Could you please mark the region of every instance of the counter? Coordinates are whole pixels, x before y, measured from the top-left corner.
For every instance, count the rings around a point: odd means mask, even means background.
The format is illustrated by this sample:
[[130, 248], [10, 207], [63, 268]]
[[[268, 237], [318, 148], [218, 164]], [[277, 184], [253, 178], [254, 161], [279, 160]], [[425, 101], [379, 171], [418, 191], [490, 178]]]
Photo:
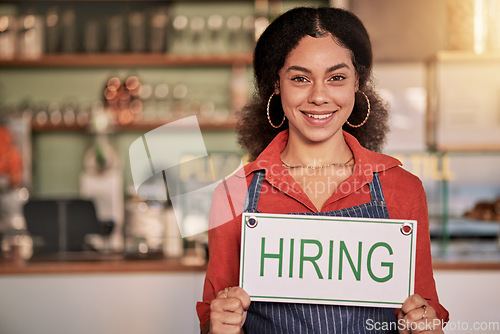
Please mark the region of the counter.
[[494, 271], [500, 271], [500, 262], [494, 262], [472, 261], [455, 261], [437, 260], [433, 260], [433, 267], [434, 271], [447, 270], [473, 271], [485, 271], [489, 270]]
[[[141, 259], [127, 260], [120, 256], [114, 256], [90, 260], [81, 257], [77, 260], [66, 260], [62, 259], [26, 261], [18, 263], [8, 262], [0, 260], [0, 275], [50, 274], [60, 274], [125, 273], [153, 273], [157, 272], [170, 273], [204, 273], [206, 270], [206, 264], [194, 264], [188, 260], [170, 259], [155, 259], [139, 260]], [[483, 271], [487, 270], [500, 271], [500, 262], [488, 261], [464, 261], [456, 260], [434, 259], [433, 264], [434, 270], [448, 270]]]
[[[206, 263], [201, 264], [187, 259], [127, 259], [120, 255], [88, 256], [83, 253], [77, 256], [66, 257], [62, 256], [56, 257], [55, 256], [42, 258], [38, 258], [24, 262], [13, 262], [0, 259], [0, 275], [48, 274], [76, 274], [109, 273], [153, 273], [157, 272], [172, 273], [190, 273], [205, 273], [207, 267]], [[500, 270], [500, 261], [462, 260], [455, 258], [450, 259], [438, 258], [433, 258], [433, 270], [439, 270], [482, 271], [489, 270], [495, 271]]]
[[76, 257], [72, 256], [71, 260], [63, 257], [56, 257], [40, 259], [40, 258], [24, 262], [8, 262], [0, 260], [0, 275], [48, 274], [76, 274], [105, 273], [152, 273], [156, 272], [171, 273], [204, 273], [206, 269], [206, 264], [193, 263], [193, 261], [176, 259], [139, 259], [129, 260], [120, 255], [106, 256], [94, 257], [96, 256], [86, 257], [84, 254]]
[[[198, 321], [195, 310], [196, 303], [201, 298], [206, 265], [186, 265], [185, 261], [160, 259], [140, 260], [127, 260], [115, 256], [91, 260], [82, 256], [79, 260], [67, 261], [59, 260], [45, 261], [32, 261], [20, 264], [0, 262], [0, 333], [21, 333], [84, 334], [91, 333], [122, 334], [146, 333], [151, 334], [169, 333], [198, 334]], [[500, 262], [464, 262], [435, 260], [433, 265], [436, 284], [441, 302], [450, 312], [453, 327], [459, 322], [471, 325], [477, 321], [498, 322], [500, 311], [500, 289], [495, 288], [500, 280]], [[473, 333], [460, 328], [459, 332], [448, 329], [447, 333]], [[500, 329], [487, 332], [500, 333]]]
[[86, 334], [91, 333], [122, 334], [133, 334], [137, 333], [160, 334], [168, 333], [199, 334], [198, 320], [195, 309], [196, 302], [201, 298], [206, 266], [198, 264], [186, 264], [186, 261], [161, 259], [128, 260], [115, 256], [89, 259], [84, 256], [78, 260], [68, 261], [61, 260], [43, 261], [36, 260], [23, 263], [12, 263], [0, 262], [0, 329], [0, 333], [19, 333]]

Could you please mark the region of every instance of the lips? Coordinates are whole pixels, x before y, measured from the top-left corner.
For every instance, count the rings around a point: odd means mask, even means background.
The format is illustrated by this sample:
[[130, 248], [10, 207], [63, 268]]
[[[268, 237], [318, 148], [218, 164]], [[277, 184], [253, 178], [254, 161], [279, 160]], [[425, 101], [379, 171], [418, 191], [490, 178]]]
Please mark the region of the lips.
[[332, 116], [335, 112], [335, 111], [328, 113], [318, 114], [320, 113], [310, 113], [302, 111], [302, 113], [310, 118], [318, 120], [323, 120], [328, 118]]

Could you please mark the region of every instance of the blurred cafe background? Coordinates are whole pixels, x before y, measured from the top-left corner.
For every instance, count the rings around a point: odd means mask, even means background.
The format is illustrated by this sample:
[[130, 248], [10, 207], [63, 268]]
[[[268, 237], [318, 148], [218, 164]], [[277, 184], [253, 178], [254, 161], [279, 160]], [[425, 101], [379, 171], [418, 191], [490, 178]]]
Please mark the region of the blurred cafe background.
[[[404, 167], [422, 179], [428, 198], [433, 261], [438, 292], [443, 305], [449, 309], [453, 320], [467, 323], [500, 321], [500, 174], [500, 0], [186, 0], [150, 1], [114, 0], [44, 1], [0, 0], [0, 333], [198, 333], [194, 302], [200, 300], [207, 259], [207, 233], [189, 233], [191, 226], [205, 226], [210, 199], [202, 196], [174, 208], [173, 195], [207, 186], [236, 169], [246, 158], [236, 142], [234, 128], [238, 113], [252, 94], [252, 51], [256, 38], [279, 13], [299, 5], [339, 6], [354, 11], [364, 22], [372, 38], [375, 59], [374, 80], [391, 109], [391, 131], [384, 152], [401, 160]], [[165, 124], [195, 116], [201, 132], [180, 128], [163, 142], [165, 152], [175, 148], [177, 162], [187, 161], [193, 153], [188, 142], [200, 132], [211, 162], [190, 163], [180, 174], [178, 182], [152, 170], [140, 183], [134, 181], [135, 156], [131, 148], [146, 142], [147, 134]], [[449, 333], [472, 333], [471, 328], [454, 328]], [[492, 329], [487, 333], [500, 333], [500, 326]], [[144, 155], [151, 160], [156, 151]]]

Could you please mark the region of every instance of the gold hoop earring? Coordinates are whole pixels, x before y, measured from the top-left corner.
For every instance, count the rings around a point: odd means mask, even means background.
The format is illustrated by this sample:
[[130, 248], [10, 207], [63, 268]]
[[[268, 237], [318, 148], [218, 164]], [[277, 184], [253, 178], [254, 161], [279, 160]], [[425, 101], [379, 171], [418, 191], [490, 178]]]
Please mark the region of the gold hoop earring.
[[365, 97], [367, 105], [367, 114], [365, 118], [361, 123], [357, 125], [353, 125], [347, 121], [346, 122], [348, 125], [354, 128], [358, 128], [364, 125], [367, 121], [370, 115], [371, 109], [371, 105], [369, 99], [365, 93], [361, 91], [357, 91], [360, 93]]
[[282, 122], [278, 125], [277, 126], [273, 124], [270, 118], [270, 104], [273, 96], [277, 94], [273, 93], [272, 94], [269, 99], [267, 105], [267, 117], [270, 125], [274, 128], [278, 128], [282, 126], [286, 118], [284, 114]]

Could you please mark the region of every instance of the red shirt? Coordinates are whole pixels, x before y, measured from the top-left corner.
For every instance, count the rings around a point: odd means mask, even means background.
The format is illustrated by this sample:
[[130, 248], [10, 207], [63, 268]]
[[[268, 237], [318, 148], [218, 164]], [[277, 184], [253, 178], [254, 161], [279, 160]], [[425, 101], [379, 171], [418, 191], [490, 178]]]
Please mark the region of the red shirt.
[[[202, 327], [210, 318], [210, 303], [216, 296], [219, 291], [225, 288], [239, 285], [239, 270], [241, 226], [241, 219], [247, 187], [250, 183], [256, 170], [265, 169], [265, 176], [257, 209], [261, 213], [291, 213], [318, 212], [313, 204], [281, 163], [280, 153], [285, 148], [288, 138], [288, 129], [277, 135], [256, 160], [250, 163], [217, 187], [213, 197], [209, 221], [209, 261], [204, 285], [203, 300], [197, 304], [197, 312]], [[391, 219], [409, 219], [418, 221], [417, 230], [415, 293], [421, 295], [437, 311], [437, 317], [444, 321], [448, 321], [448, 312], [439, 303], [434, 280], [431, 259], [428, 217], [426, 196], [421, 181], [415, 176], [403, 169], [397, 159], [365, 149], [359, 143], [353, 136], [344, 131], [344, 137], [354, 156], [355, 162], [352, 175], [339, 185], [337, 189], [321, 208], [321, 212], [334, 211], [363, 204], [371, 201], [368, 183], [372, 181], [374, 172], [378, 172], [387, 206]]]

